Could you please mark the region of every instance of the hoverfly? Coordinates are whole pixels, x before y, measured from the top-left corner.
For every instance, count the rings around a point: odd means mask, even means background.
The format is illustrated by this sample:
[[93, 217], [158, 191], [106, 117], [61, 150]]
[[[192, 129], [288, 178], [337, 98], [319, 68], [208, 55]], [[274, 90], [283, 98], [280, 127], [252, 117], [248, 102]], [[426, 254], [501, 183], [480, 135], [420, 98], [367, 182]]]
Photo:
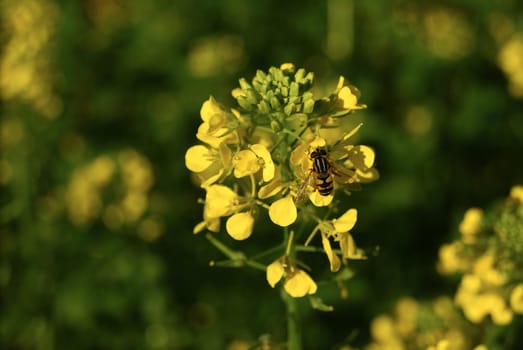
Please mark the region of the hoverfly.
[[312, 162], [312, 167], [306, 179], [299, 189], [296, 195], [295, 200], [296, 203], [301, 202], [306, 194], [308, 186], [315, 188], [321, 196], [328, 196], [332, 194], [334, 190], [334, 175], [343, 178], [339, 180], [346, 180], [340, 182], [345, 182], [352, 175], [345, 174], [338, 170], [334, 164], [329, 160], [328, 153], [323, 147], [316, 147], [310, 154], [309, 156]]

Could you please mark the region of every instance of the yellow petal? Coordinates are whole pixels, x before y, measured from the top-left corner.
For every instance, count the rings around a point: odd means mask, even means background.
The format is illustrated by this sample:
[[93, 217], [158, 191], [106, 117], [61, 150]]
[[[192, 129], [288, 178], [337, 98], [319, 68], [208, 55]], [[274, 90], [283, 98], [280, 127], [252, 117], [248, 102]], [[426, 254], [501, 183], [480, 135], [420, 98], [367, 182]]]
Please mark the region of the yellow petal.
[[338, 98], [343, 101], [343, 108], [346, 109], [353, 109], [357, 108], [357, 96], [352, 93], [351, 89], [347, 86], [344, 86], [338, 93]]
[[319, 147], [322, 148], [326, 146], [326, 140], [323, 138], [319, 136], [316, 136], [309, 144], [309, 149], [315, 149]]
[[269, 284], [272, 288], [274, 288], [276, 284], [280, 281], [284, 274], [284, 268], [282, 264], [280, 258], [269, 265], [267, 266], [266, 273], [266, 278]]
[[227, 216], [232, 214], [234, 204], [238, 197], [238, 195], [231, 189], [225, 186], [221, 185], [212, 185], [207, 188], [206, 200], [205, 198], [204, 216], [210, 218], [215, 218], [223, 216]]
[[250, 150], [241, 150], [233, 157], [234, 175], [235, 177], [240, 178], [246, 176], [251, 175], [255, 173], [260, 169], [260, 165], [257, 157], [255, 153]]
[[379, 173], [375, 168], [371, 168], [365, 171], [364, 171], [360, 169], [356, 169], [357, 181], [357, 182], [364, 183], [369, 183], [375, 181], [379, 179]]
[[357, 219], [357, 209], [349, 209], [341, 216], [337, 219], [334, 219], [333, 222], [334, 227], [337, 232], [345, 232], [349, 231], [355, 226]]
[[288, 71], [293, 71], [295, 68], [294, 64], [290, 63], [284, 63], [280, 65], [280, 70], [285, 71], [290, 70]]
[[357, 146], [347, 147], [349, 159], [356, 168], [365, 171], [369, 170], [374, 165], [375, 159], [375, 154], [372, 148], [364, 145], [359, 145]]
[[286, 279], [284, 286], [285, 291], [290, 295], [295, 298], [302, 297], [308, 294], [314, 294], [317, 290], [317, 286], [313, 279], [303, 270], [296, 270], [293, 274]]
[[203, 121], [208, 122], [211, 118], [212, 116], [216, 114], [223, 113], [223, 111], [220, 106], [212, 96], [208, 98], [208, 100], [203, 103], [200, 112], [201, 117]]
[[341, 262], [339, 258], [333, 251], [329, 240], [326, 236], [322, 234], [322, 244], [326, 254], [329, 260], [331, 272], [335, 272], [339, 270], [341, 266]]
[[519, 283], [512, 291], [510, 297], [510, 305], [513, 311], [519, 314], [523, 314], [523, 283]]
[[297, 209], [291, 196], [287, 196], [278, 200], [271, 204], [269, 211], [269, 215], [271, 220], [276, 224], [280, 226], [285, 227], [290, 225], [296, 221], [297, 217]]
[[266, 182], [272, 180], [275, 174], [275, 166], [272, 160], [271, 154], [265, 146], [261, 144], [255, 144], [251, 146], [251, 150], [259, 157], [260, 157], [262, 161], [263, 175], [263, 180]]
[[245, 212], [243, 213], [238, 213], [233, 215], [227, 220], [226, 225], [226, 229], [230, 236], [236, 240], [243, 240], [249, 238], [253, 231], [254, 219], [250, 212]]
[[354, 239], [350, 233], [342, 233], [338, 235], [338, 239], [342, 253], [343, 257], [355, 260], [366, 259], [366, 256], [359, 252], [356, 246]]
[[185, 155], [185, 161], [186, 167], [190, 170], [194, 172], [199, 172], [203, 171], [213, 164], [213, 156], [211, 151], [206, 147], [202, 145], [197, 145], [189, 148]]
[[294, 148], [294, 149], [291, 153], [290, 157], [290, 161], [292, 165], [297, 166], [301, 164], [303, 160], [303, 159], [307, 157], [307, 153], [308, 143], [303, 143]]
[[322, 207], [327, 206], [331, 203], [334, 197], [332, 194], [325, 196], [320, 195], [318, 191], [314, 191], [309, 194], [309, 198], [314, 205], [318, 207]]

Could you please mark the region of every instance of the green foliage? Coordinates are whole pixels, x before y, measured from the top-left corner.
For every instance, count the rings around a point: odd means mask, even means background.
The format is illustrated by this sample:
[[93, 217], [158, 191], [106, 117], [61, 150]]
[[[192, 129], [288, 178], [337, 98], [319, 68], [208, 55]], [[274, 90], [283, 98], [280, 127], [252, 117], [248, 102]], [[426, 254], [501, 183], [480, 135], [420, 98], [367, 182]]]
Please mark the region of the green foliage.
[[[202, 236], [194, 237], [191, 230], [201, 217], [201, 207], [193, 200], [204, 193], [191, 184], [183, 162], [184, 152], [193, 142], [202, 102], [212, 95], [225, 102], [240, 76], [251, 77], [258, 71], [290, 61], [312, 72], [325, 86], [314, 85], [313, 96], [324, 96], [341, 74], [361, 89], [360, 101], [370, 107], [358, 114], [365, 125], [358, 134], [362, 141], [375, 148], [381, 178], [361, 195], [354, 193], [343, 205], [358, 208], [358, 244], [367, 249], [369, 260], [354, 264], [355, 276], [345, 284], [349, 297], [341, 303], [328, 286], [319, 295], [335, 312], [304, 311], [304, 348], [318, 349], [368, 343], [369, 321], [401, 296], [429, 297], [456, 287], [436, 274], [434, 267], [439, 245], [449, 240], [467, 207], [487, 207], [523, 181], [523, 130], [521, 42], [523, 7], [518, 1], [448, 1], [443, 3], [333, 0], [323, 2], [241, 1], [119, 1], [0, 0], [0, 192], [0, 347], [8, 349], [223, 349], [232, 344], [253, 344], [267, 333], [276, 345], [285, 339], [285, 309], [258, 271], [230, 273], [209, 266], [209, 260], [222, 258]], [[503, 242], [521, 241], [512, 220], [521, 220], [521, 213], [500, 219]], [[257, 246], [229, 241], [250, 254], [271, 241], [256, 241]], [[520, 256], [520, 243], [508, 247], [507, 254]], [[311, 264], [327, 268], [324, 258]], [[267, 101], [269, 108], [287, 101]], [[290, 84], [288, 93], [291, 97], [297, 87]], [[260, 77], [260, 89], [269, 77]]]

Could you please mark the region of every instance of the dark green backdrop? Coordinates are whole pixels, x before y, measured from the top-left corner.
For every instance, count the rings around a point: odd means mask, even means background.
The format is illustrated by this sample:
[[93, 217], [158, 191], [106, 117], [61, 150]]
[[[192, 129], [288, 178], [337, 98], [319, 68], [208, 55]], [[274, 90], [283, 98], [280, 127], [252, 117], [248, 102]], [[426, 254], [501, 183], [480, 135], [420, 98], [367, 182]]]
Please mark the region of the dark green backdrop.
[[[324, 290], [323, 298], [336, 307], [333, 313], [314, 312], [303, 302], [304, 343], [308, 349], [335, 349], [349, 340], [355, 346], [368, 342], [368, 325], [374, 315], [388, 310], [399, 296], [427, 297], [451, 292], [454, 285], [434, 272], [438, 246], [457, 234], [457, 224], [468, 206], [488, 207], [507, 194], [511, 186], [523, 183], [523, 95], [512, 74], [523, 71], [522, 52], [507, 45], [523, 32], [523, 5], [516, 0], [490, 1], [454, 0], [433, 2], [415, 1], [241, 1], [93, 0], [75, 1], [1, 0], [2, 95], [0, 277], [0, 347], [7, 349], [224, 349], [235, 340], [252, 342], [268, 332], [276, 342], [285, 340], [285, 311], [277, 290], [270, 289], [260, 271], [209, 268], [208, 261], [223, 258], [202, 236], [193, 236], [192, 227], [201, 220], [202, 206], [196, 202], [204, 193], [193, 185], [184, 164], [184, 153], [196, 140], [200, 106], [210, 95], [232, 107], [231, 91], [241, 76], [250, 80], [256, 71], [289, 62], [314, 72], [318, 97], [333, 89], [340, 74], [359, 87], [368, 109], [355, 115], [354, 122], [365, 122], [358, 140], [375, 148], [381, 179], [347, 198], [343, 205], [360, 210], [354, 237], [363, 248], [380, 253], [354, 265], [357, 276], [348, 283], [349, 298], [340, 302], [334, 290]], [[107, 209], [131, 191], [121, 184], [119, 158], [127, 150], [146, 162], [142, 167], [154, 175], [153, 185], [137, 192], [145, 202], [136, 220], [123, 223], [118, 213]], [[116, 168], [110, 182], [90, 190], [100, 193], [91, 208], [92, 217], [78, 223], [69, 214], [84, 205], [82, 197], [72, 195], [75, 176], [103, 155]], [[257, 231], [248, 242], [236, 243], [223, 236], [225, 242], [251, 253], [271, 245], [270, 232]], [[29, 80], [22, 84], [26, 68]]]

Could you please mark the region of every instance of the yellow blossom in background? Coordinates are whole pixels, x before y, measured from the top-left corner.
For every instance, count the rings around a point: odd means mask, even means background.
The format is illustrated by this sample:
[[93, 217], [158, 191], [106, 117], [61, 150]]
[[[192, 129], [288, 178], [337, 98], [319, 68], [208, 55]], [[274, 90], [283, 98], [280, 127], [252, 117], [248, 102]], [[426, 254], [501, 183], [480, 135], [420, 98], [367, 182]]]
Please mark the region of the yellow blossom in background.
[[519, 314], [523, 314], [523, 283], [520, 283], [512, 289], [510, 296], [510, 306], [514, 312]]
[[475, 243], [477, 234], [478, 234], [481, 228], [481, 224], [483, 219], [483, 211], [478, 208], [469, 208], [465, 214], [464, 217], [459, 226], [459, 230], [462, 235], [462, 239], [465, 244]]
[[510, 197], [517, 200], [522, 203], [523, 203], [523, 186], [519, 185], [512, 187], [511, 191], [510, 192]]
[[463, 271], [466, 266], [466, 264], [464, 260], [459, 254], [462, 244], [459, 242], [451, 242], [453, 243], [443, 244], [439, 249], [439, 258], [437, 266], [438, 271], [442, 274], [448, 274]]
[[523, 36], [520, 34], [514, 34], [508, 41], [503, 44], [498, 55], [498, 64], [509, 80], [509, 91], [515, 98], [523, 98]]
[[6, 100], [20, 99], [31, 104], [40, 115], [49, 119], [55, 119], [61, 111], [62, 103], [53, 91], [52, 85], [56, 79], [55, 74], [52, 70], [49, 63], [51, 54], [49, 48], [55, 30], [56, 20], [58, 16], [58, 7], [52, 2], [44, 0], [21, 0], [3, 3], [0, 15], [3, 24], [3, 31], [5, 43], [0, 60], [0, 96]]
[[[142, 220], [149, 206], [149, 192], [154, 182], [154, 175], [150, 164], [146, 157], [132, 149], [125, 149], [115, 155], [103, 154], [73, 171], [66, 190], [65, 197], [66, 209], [70, 220], [74, 225], [82, 227], [89, 225], [99, 219], [111, 230], [117, 230], [126, 225], [138, 225], [137, 232], [145, 241], [153, 241], [160, 235], [163, 229], [161, 222], [149, 219]], [[107, 193], [114, 187], [118, 188], [118, 195], [110, 202], [105, 199]]]

